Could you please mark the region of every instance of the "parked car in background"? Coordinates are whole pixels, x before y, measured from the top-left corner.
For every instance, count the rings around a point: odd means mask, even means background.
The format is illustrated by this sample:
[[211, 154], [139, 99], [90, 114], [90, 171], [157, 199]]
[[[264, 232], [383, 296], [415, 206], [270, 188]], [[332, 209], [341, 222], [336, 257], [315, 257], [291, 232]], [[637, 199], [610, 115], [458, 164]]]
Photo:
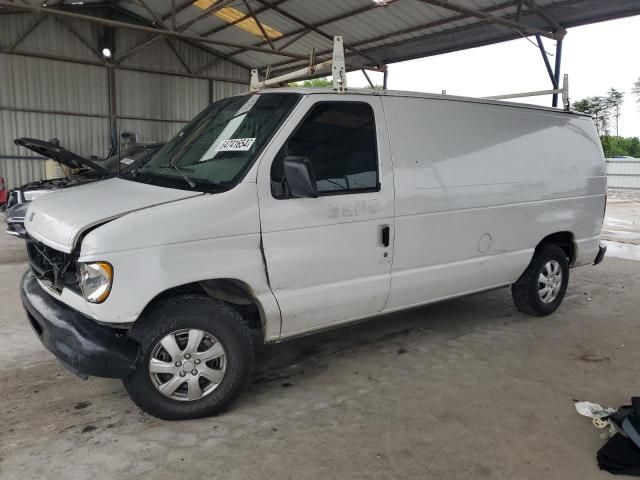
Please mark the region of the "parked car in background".
[[603, 151], [591, 117], [558, 109], [444, 95], [368, 90], [336, 94], [333, 90], [279, 89], [229, 98], [211, 104], [153, 156], [117, 178], [39, 198], [30, 205], [25, 221], [30, 268], [22, 280], [22, 300], [36, 335], [75, 374], [121, 378], [130, 397], [142, 410], [164, 419], [185, 419], [217, 414], [229, 406], [248, 383], [254, 360], [253, 340], [270, 343], [370, 317], [509, 285], [517, 309], [534, 316], [550, 315], [560, 306], [566, 291], [571, 267], [600, 263], [606, 250], [600, 241], [606, 194]]
[[29, 203], [19, 203], [6, 210], [5, 215], [5, 220], [7, 224], [6, 233], [10, 235], [25, 239], [26, 237], [26, 233], [24, 229], [24, 219]]
[[54, 143], [28, 138], [20, 138], [15, 141], [16, 144], [30, 149], [40, 154], [44, 157], [53, 159], [74, 172], [64, 177], [31, 182], [9, 191], [5, 214], [7, 225], [6, 233], [24, 239], [24, 217], [29, 202], [36, 198], [53, 192], [57, 190], [72, 187], [113, 177], [124, 173], [146, 159], [162, 147], [162, 143], [137, 144], [122, 150], [119, 155], [115, 155], [103, 160], [93, 159], [89, 160], [65, 149]]

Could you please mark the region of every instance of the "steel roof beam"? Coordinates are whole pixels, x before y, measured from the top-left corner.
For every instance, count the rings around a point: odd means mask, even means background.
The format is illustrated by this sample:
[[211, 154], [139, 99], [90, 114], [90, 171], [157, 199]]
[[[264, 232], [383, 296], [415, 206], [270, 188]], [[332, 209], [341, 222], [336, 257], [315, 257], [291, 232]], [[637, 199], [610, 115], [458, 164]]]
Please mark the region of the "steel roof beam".
[[[379, 8], [384, 8], [400, 0], [388, 0], [383, 4], [372, 3], [369, 5], [337, 15], [316, 23], [310, 26], [317, 28], [348, 18]], [[274, 41], [277, 41], [288, 39], [292, 39], [279, 47], [278, 50], [283, 50], [289, 46], [302, 38], [307, 34], [313, 30], [308, 27], [304, 27], [283, 35]], [[249, 15], [222, 27], [218, 27], [211, 31], [203, 33], [204, 36], [211, 34], [216, 33], [237, 23], [249, 17]], [[227, 58], [246, 52], [246, 49], [242, 49], [229, 53]], [[218, 62], [214, 61], [204, 66], [197, 70], [202, 72]], [[270, 6], [277, 6], [289, 0], [279, 0], [271, 3]], [[263, 41], [254, 45], [256, 46], [262, 46], [267, 43]], [[261, 11], [269, 9], [269, 7], [264, 7]]]
[[566, 30], [554, 17], [550, 15], [541, 7], [536, 4], [534, 0], [523, 0], [529, 9], [533, 11], [552, 25], [556, 32], [562, 34], [563, 38], [566, 34]]
[[284, 44], [277, 48], [281, 49], [284, 49], [303, 38], [305, 36], [312, 31], [310, 28], [305, 28], [297, 35], [289, 40]]
[[[149, 7], [145, 0], [137, 0], [137, 1], [149, 14], [152, 18], [153, 23], [158, 24], [165, 28], [165, 29], [169, 29], [165, 23], [164, 23], [163, 19], [159, 18], [158, 14], [153, 10]], [[173, 30], [177, 30], [174, 27]], [[176, 0], [171, 0], [174, 1]]]
[[[194, 48], [208, 53], [217, 57], [217, 59], [226, 60], [235, 65], [247, 70], [253, 68], [233, 59], [229, 59], [227, 55], [220, 52], [201, 43], [180, 39], [180, 41]], [[123, 15], [137, 22], [148, 25], [151, 24], [149, 20], [121, 7], [114, 5], [112, 8]], [[166, 20], [165, 15], [159, 19], [164, 22]], [[150, 34], [147, 38], [151, 38]]]
[[516, 22], [520, 22], [522, 9], [523, 0], [517, 0], [517, 6], [515, 20], [516, 18]]
[[[177, 27], [176, 32], [183, 32], [192, 25], [214, 13], [233, 1], [235, 0], [223, 0], [206, 9], [207, 10], [197, 17]], [[156, 34], [150, 36], [127, 51], [117, 58], [115, 62], [119, 62], [135, 54], [148, 47], [162, 38], [162, 35]], [[138, 0], [143, 6], [152, 16], [155, 20], [157, 18], [155, 13], [149, 8], [143, 0]], [[170, 29], [165, 25], [163, 20], [159, 18], [159, 23], [165, 30], [169, 31]]]
[[[301, 25], [306, 28], [310, 29], [316, 33], [333, 42], [333, 36], [328, 34], [321, 30], [316, 26], [309, 23], [275, 5], [274, 5], [266, 0], [256, 0], [261, 4], [283, 16]], [[372, 57], [360, 51], [354, 47], [344, 43], [344, 48], [349, 50], [362, 57], [370, 61], [375, 65], [376, 65], [380, 62]]]
[[192, 73], [191, 69], [189, 67], [174, 45], [173, 44], [171, 39], [165, 38], [165, 40], [167, 44], [174, 54], [186, 72], [191, 73]]
[[[204, 36], [209, 36], [231, 27], [252, 17], [250, 14], [246, 14], [237, 19], [220, 26], [214, 28], [201, 34]], [[266, 7], [262, 7], [255, 10], [255, 14], [259, 14], [263, 12], [269, 8]], [[277, 0], [272, 3], [275, 5], [279, 5], [289, 0]]]
[[[229, 58], [228, 55], [193, 42], [188, 42], [188, 44], [201, 49], [218, 57], [212, 61], [207, 63], [206, 67], [211, 66], [225, 60], [249, 70], [248, 66]], [[149, 46], [162, 36], [151, 35], [117, 59], [118, 62]], [[167, 30], [171, 30], [164, 21], [167, 17], [166, 15], [159, 18], [157, 14], [149, 7], [144, 0], [137, 0], [147, 11], [153, 18], [153, 20]], [[188, 67], [171, 42], [167, 42], [187, 71], [192, 73], [192, 70]], [[175, 14], [172, 17], [173, 26], [173, 30], [176, 30], [175, 21]], [[172, 0], [172, 9], [175, 4], [175, 0]], [[200, 67], [199, 72], [207, 69]], [[188, 3], [187, 7], [193, 3]], [[220, 5], [219, 8], [225, 7]]]
[[73, 27], [67, 24], [65, 20], [55, 17], [54, 16], [54, 20], [58, 23], [79, 41], [86, 48], [90, 50], [99, 61], [106, 63], [103, 58], [98, 51], [98, 49], [93, 46]]
[[195, 73], [185, 73], [146, 67], [130, 66], [107, 64], [97, 61], [51, 54], [46, 54], [39, 52], [16, 50], [0, 49], [0, 54], [7, 54], [56, 61], [107, 68], [116, 70], [140, 72], [170, 76], [192, 78], [238, 84], [247, 86], [249, 82], [248, 79], [240, 79], [227, 77], [217, 76], [200, 75]]
[[7, 49], [11, 50], [15, 49], [21, 42], [25, 40], [30, 33], [34, 30], [45, 20], [46, 16], [39, 16], [22, 34], [18, 36], [18, 37]]
[[121, 28], [148, 33], [157, 34], [173, 38], [210, 44], [230, 48], [246, 48], [247, 50], [276, 55], [301, 60], [306, 60], [308, 56], [286, 51], [274, 51], [270, 49], [259, 47], [249, 46], [192, 35], [176, 32], [124, 22], [68, 12], [60, 10], [28, 5], [23, 5], [0, 1], [0, 8], [3, 9], [15, 10], [76, 19], [115, 28]]
[[276, 50], [275, 49], [274, 45], [271, 39], [267, 34], [261, 22], [258, 18], [257, 15], [252, 8], [250, 4], [247, 0], [244, 0], [244, 4], [259, 28], [264, 38], [268, 43], [272, 50]]
[[161, 19], [162, 21], [166, 21], [167, 19], [172, 18], [172, 21], [175, 21], [175, 16], [185, 10], [193, 4], [193, 0], [188, 0], [182, 4], [178, 6], [175, 5], [175, 0], [173, 0], [172, 6], [172, 10], [168, 13], [162, 16]]
[[[359, 47], [397, 36], [413, 33], [421, 30], [443, 26], [447, 24], [468, 18], [469, 14], [461, 14], [456, 16], [430, 22], [411, 27], [400, 31], [383, 34], [353, 43], [354, 46]], [[498, 11], [509, 7], [513, 5], [512, 1], [508, 1], [482, 10], [486, 13]], [[292, 64], [297, 62], [295, 61], [284, 61], [272, 66], [275, 69], [294, 68]], [[321, 56], [332, 52], [333, 51], [328, 49], [320, 52], [316, 52], [316, 56]], [[330, 23], [338, 20], [332, 20]], [[371, 7], [366, 8], [370, 9]]]
[[545, 37], [557, 40], [564, 35], [550, 32], [501, 17], [496, 16], [457, 4], [452, 3], [447, 0], [419, 0], [420, 2], [445, 9], [469, 16], [478, 18], [488, 22], [497, 24], [514, 29], [524, 34], [533, 35], [538, 34]]
[[[378, 4], [372, 3], [373, 4], [324, 20], [313, 25], [317, 28], [327, 24], [347, 18], [383, 6]], [[311, 28], [304, 27], [285, 34], [275, 40], [278, 41], [297, 36], [296, 38], [282, 45], [277, 49], [281, 50], [289, 46], [302, 38], [311, 31]], [[210, 31], [203, 33], [206, 36], [216, 33], [237, 23], [249, 17], [249, 15], [237, 20], [237, 21]], [[246, 52], [246, 48], [229, 53], [229, 57], [237, 55]], [[288, 0], [280, 0], [272, 2], [270, 6], [276, 6]], [[202, 71], [211, 66], [215, 62], [202, 66], [198, 71]], [[256, 46], [263, 46], [267, 42], [262, 41], [254, 45]], [[385, 6], [392, 3], [399, 0], [389, 0]], [[268, 10], [271, 7], [263, 7], [260, 11]]]

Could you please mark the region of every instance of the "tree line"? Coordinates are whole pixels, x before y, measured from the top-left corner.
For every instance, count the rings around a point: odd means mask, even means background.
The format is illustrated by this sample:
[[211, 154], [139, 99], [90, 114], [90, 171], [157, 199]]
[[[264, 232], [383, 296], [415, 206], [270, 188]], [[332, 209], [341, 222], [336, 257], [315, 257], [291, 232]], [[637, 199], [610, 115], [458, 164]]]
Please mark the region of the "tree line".
[[[606, 157], [623, 156], [640, 157], [640, 139], [636, 137], [619, 137], [620, 111], [624, 101], [624, 92], [612, 87], [605, 96], [598, 96], [588, 97], [577, 101], [572, 104], [573, 110], [591, 115], [597, 131], [600, 136], [605, 156]], [[640, 77], [632, 84], [631, 93], [636, 99], [636, 103], [640, 104]]]

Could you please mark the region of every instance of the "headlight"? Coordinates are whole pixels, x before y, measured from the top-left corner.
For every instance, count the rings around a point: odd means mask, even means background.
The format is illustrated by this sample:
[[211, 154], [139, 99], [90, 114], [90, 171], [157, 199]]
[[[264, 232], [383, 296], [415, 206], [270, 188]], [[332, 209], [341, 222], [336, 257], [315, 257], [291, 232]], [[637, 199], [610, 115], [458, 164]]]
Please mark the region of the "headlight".
[[88, 302], [95, 303], [102, 303], [107, 299], [110, 293], [113, 279], [113, 267], [108, 262], [93, 262], [89, 263], [79, 263], [81, 277], [80, 282], [81, 289], [84, 297]]

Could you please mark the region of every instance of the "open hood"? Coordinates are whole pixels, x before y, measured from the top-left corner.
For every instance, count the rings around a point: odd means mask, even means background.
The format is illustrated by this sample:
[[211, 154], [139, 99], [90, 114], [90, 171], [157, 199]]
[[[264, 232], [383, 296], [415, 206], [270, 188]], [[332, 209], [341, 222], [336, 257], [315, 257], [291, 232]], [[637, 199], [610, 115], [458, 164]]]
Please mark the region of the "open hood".
[[89, 160], [63, 148], [53, 143], [41, 140], [24, 137], [13, 140], [15, 144], [29, 149], [43, 156], [54, 160], [67, 167], [72, 169], [87, 168], [100, 175], [106, 176], [110, 173], [106, 169]]
[[68, 253], [72, 251], [81, 233], [90, 228], [134, 211], [204, 194], [202, 192], [160, 187], [117, 178], [113, 178], [58, 191], [38, 198], [29, 204], [25, 219], [25, 227], [29, 236], [53, 248]]

